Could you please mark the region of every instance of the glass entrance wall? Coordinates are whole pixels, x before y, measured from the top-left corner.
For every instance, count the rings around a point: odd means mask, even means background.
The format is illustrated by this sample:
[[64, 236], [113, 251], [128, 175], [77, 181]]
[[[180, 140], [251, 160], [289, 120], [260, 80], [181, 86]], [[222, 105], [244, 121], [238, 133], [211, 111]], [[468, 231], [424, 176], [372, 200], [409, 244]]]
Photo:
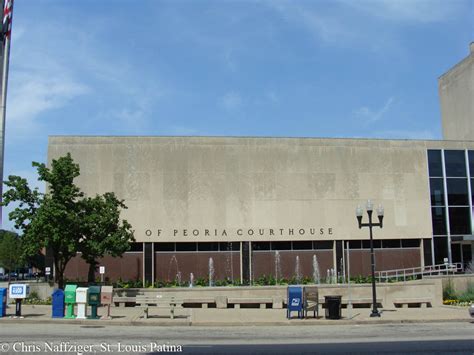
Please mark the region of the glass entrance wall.
[[465, 236], [473, 234], [474, 205], [474, 179], [473, 175], [474, 169], [474, 151], [456, 150], [428, 150], [428, 162], [433, 232], [433, 242], [432, 263], [441, 265], [446, 257], [451, 262], [457, 262], [460, 257], [460, 246], [451, 242], [461, 240]]

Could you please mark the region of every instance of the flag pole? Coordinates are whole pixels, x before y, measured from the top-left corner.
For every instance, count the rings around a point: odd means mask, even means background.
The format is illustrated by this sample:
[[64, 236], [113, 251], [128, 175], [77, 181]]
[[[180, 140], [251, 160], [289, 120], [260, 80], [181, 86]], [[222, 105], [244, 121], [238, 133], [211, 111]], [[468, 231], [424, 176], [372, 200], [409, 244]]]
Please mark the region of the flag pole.
[[[2, 11], [3, 9], [2, 25], [3, 49], [2, 79], [1, 88], [0, 111], [1, 118], [0, 125], [0, 140], [1, 138], [0, 147], [0, 203], [3, 199], [3, 189], [4, 167], [5, 136], [6, 107], [8, 76], [10, 51], [11, 33], [11, 28], [13, 5], [13, 0], [6, 0], [2, 2]], [[0, 205], [0, 228], [3, 226], [2, 205]], [[6, 24], [5, 19], [9, 15], [9, 20]], [[7, 10], [5, 6], [7, 4], [10, 6]]]

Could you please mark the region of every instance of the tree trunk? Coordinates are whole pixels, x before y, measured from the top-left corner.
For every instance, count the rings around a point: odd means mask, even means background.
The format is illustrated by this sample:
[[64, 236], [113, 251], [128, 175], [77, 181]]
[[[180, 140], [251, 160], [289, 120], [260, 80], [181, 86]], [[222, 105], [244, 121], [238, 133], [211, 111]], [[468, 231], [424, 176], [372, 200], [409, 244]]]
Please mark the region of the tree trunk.
[[55, 268], [55, 272], [54, 279], [58, 289], [64, 289], [64, 277], [65, 265], [55, 258], [54, 261]]
[[95, 281], [95, 272], [97, 268], [98, 263], [95, 260], [91, 262], [88, 262], [89, 266], [88, 275], [88, 282], [90, 283], [94, 283]]

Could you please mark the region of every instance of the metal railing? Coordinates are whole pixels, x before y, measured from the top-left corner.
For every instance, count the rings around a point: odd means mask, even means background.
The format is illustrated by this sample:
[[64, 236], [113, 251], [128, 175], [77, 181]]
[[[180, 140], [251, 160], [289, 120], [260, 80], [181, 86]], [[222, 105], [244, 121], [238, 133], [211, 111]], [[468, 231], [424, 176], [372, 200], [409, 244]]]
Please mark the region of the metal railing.
[[379, 271], [376, 271], [375, 274], [376, 279], [380, 282], [385, 282], [388, 280], [393, 279], [397, 280], [401, 279], [405, 282], [408, 277], [420, 276], [422, 277], [428, 275], [453, 274], [463, 272], [463, 263], [453, 263], [451, 264], [442, 264], [420, 267], [409, 268]]

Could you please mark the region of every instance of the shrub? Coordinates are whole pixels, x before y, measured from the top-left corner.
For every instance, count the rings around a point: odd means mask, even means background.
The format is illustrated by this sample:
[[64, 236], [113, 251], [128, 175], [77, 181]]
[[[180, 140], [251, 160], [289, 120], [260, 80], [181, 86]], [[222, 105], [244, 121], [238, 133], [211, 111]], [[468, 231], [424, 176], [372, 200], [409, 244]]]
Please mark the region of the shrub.
[[445, 286], [444, 284], [443, 291], [443, 300], [453, 300], [457, 299], [457, 298], [452, 281], [451, 279], [448, 279], [448, 281]]

